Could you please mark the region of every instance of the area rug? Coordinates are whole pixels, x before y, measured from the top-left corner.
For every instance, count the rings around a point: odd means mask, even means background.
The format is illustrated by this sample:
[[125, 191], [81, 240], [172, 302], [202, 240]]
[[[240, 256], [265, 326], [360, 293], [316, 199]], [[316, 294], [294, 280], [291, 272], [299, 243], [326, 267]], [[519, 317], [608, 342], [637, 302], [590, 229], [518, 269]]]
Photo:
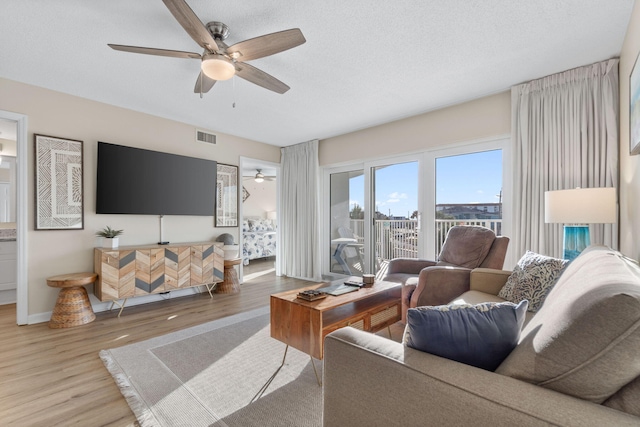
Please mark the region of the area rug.
[[[270, 337], [268, 306], [257, 310], [221, 319], [145, 341], [100, 352], [100, 356], [119, 387], [141, 426], [315, 426], [321, 426], [322, 389], [317, 382], [309, 356], [292, 348], [288, 349], [285, 363], [263, 394], [251, 403], [252, 400], [282, 363], [286, 345]], [[322, 363], [315, 360], [318, 375], [322, 376]]]

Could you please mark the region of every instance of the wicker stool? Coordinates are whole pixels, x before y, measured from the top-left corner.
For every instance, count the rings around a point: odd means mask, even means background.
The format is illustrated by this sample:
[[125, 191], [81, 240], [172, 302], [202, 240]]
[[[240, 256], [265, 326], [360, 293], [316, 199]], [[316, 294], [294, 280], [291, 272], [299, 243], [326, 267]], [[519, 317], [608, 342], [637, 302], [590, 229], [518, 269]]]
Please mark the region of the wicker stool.
[[96, 282], [97, 274], [93, 273], [73, 273], [47, 278], [47, 285], [53, 287], [61, 288], [49, 324], [49, 328], [65, 328], [77, 326], [89, 323], [95, 320], [96, 317], [91, 306], [86, 289], [82, 286]]

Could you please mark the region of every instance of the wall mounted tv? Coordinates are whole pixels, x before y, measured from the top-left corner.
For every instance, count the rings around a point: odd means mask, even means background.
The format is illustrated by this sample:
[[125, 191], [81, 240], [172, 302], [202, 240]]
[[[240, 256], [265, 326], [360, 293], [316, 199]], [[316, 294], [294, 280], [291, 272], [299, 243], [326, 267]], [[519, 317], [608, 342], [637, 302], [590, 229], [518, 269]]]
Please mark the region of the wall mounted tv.
[[214, 216], [215, 208], [215, 193], [217, 174], [217, 162], [213, 161], [123, 146], [98, 141], [96, 207], [96, 214], [130, 214]]

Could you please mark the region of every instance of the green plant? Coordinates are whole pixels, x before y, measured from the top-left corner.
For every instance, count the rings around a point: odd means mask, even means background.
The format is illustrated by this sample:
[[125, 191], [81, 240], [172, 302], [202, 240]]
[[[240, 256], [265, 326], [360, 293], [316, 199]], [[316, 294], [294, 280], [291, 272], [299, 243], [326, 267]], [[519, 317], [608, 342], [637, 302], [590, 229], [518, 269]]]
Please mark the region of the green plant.
[[117, 230], [113, 229], [108, 226], [96, 233], [96, 236], [99, 236], [107, 238], [114, 238], [122, 234], [123, 234], [123, 230]]

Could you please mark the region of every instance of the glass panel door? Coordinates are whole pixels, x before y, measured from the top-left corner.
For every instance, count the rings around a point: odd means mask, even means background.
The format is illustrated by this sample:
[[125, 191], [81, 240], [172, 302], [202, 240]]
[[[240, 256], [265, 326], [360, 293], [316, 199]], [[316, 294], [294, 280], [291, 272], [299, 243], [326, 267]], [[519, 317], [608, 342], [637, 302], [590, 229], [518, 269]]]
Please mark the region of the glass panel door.
[[330, 273], [360, 276], [367, 271], [364, 256], [364, 246], [365, 202], [364, 197], [365, 193], [364, 174], [363, 169], [349, 171], [330, 174]]
[[398, 257], [421, 257], [424, 249], [420, 232], [420, 218], [419, 191], [421, 179], [420, 167], [422, 156], [412, 155], [339, 167], [326, 171], [324, 185], [329, 191], [326, 228], [324, 240], [326, 251], [323, 255], [324, 272], [328, 273], [360, 276], [364, 273], [384, 275], [389, 261]]
[[372, 167], [374, 203], [375, 209], [373, 215], [373, 265], [375, 274], [392, 259], [401, 257], [410, 258], [419, 258], [419, 244], [420, 218], [418, 205], [419, 161], [408, 162], [377, 166]]
[[491, 229], [498, 235], [502, 235], [503, 201], [503, 170], [502, 149], [493, 150], [435, 158], [436, 176], [435, 219], [435, 254], [439, 254], [448, 230], [455, 225], [478, 225]]

